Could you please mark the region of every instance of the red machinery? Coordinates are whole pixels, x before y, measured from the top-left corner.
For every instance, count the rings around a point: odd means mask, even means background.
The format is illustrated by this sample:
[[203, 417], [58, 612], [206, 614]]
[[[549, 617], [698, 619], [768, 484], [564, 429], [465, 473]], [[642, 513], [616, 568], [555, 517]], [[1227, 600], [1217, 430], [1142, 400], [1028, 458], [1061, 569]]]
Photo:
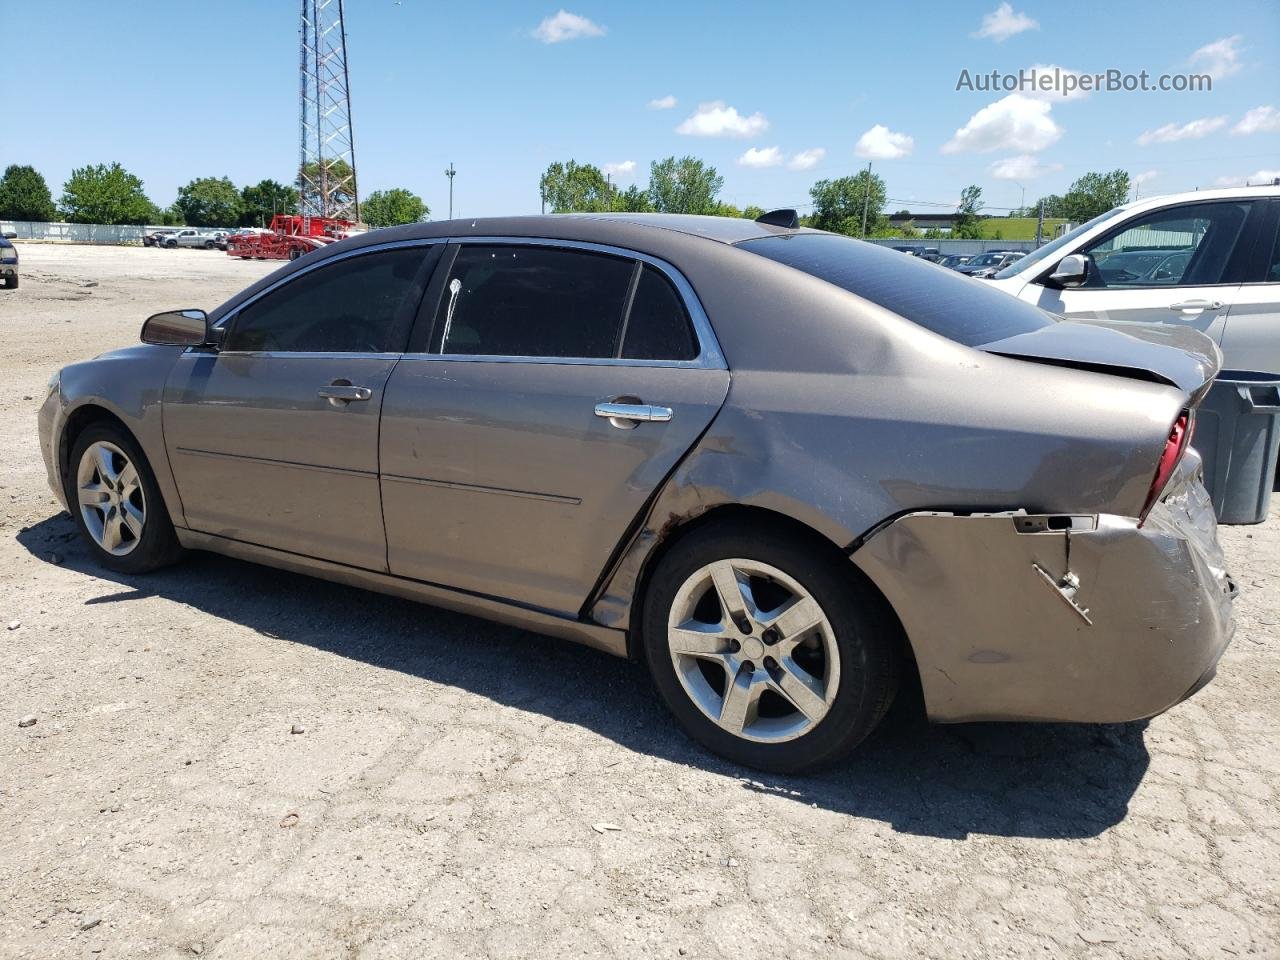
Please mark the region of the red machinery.
[[348, 220], [297, 215], [277, 214], [272, 219], [269, 233], [238, 233], [227, 238], [227, 255], [246, 259], [283, 259], [294, 260], [309, 251], [363, 231], [361, 226]]

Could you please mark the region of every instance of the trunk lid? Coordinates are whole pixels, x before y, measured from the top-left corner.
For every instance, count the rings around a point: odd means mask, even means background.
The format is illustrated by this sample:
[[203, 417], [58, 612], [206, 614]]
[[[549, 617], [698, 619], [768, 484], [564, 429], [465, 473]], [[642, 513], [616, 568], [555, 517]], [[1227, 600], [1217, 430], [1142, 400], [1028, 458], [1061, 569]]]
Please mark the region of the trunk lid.
[[1063, 321], [1039, 329], [982, 345], [978, 349], [997, 355], [1118, 375], [1170, 384], [1185, 392], [1192, 406], [1200, 400], [1221, 367], [1221, 352], [1213, 341], [1196, 330], [1174, 325]]

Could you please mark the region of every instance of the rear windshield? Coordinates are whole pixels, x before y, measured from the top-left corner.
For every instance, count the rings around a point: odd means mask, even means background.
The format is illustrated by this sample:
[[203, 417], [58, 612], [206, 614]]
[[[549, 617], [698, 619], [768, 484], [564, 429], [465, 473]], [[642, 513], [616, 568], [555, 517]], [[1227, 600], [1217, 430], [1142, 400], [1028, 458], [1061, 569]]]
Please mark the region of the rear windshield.
[[900, 252], [835, 234], [803, 233], [754, 239], [737, 244], [740, 248], [802, 271], [858, 295], [940, 335], [967, 346], [977, 346], [1042, 328], [1055, 321], [1049, 314], [981, 281]]

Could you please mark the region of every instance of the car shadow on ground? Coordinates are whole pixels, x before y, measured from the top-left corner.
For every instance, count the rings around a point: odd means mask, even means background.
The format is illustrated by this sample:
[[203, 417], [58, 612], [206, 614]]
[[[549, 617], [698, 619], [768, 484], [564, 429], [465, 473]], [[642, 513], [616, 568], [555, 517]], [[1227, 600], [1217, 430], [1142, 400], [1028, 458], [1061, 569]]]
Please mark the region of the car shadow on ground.
[[270, 636], [464, 690], [507, 705], [587, 728], [627, 749], [736, 779], [745, 790], [774, 794], [842, 814], [882, 821], [900, 832], [958, 839], [973, 834], [1050, 838], [1093, 837], [1125, 818], [1129, 801], [1149, 766], [1143, 723], [1112, 725], [1006, 724], [929, 725], [924, 719], [918, 682], [908, 683], [879, 729], [850, 757], [830, 769], [804, 776], [777, 776], [749, 770], [715, 757], [687, 739], [662, 706], [643, 666], [578, 646], [444, 610], [209, 554], [195, 553], [175, 568], [139, 577], [114, 574], [93, 564], [68, 515], [60, 514], [20, 531], [16, 540], [44, 563], [54, 554], [68, 569], [119, 584], [124, 589], [86, 601], [91, 604], [124, 602], [157, 595]]

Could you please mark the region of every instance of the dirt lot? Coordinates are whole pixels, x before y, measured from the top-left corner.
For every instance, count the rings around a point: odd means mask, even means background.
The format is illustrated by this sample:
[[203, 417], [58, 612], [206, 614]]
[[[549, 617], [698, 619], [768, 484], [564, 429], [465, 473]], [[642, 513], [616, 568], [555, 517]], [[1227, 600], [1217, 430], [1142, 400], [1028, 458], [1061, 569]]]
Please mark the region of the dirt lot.
[[1002, 726], [927, 727], [908, 696], [858, 754], [840, 768], [809, 778], [764, 777], [719, 761], [689, 743], [662, 711], [639, 665], [477, 620], [206, 555], [159, 575], [131, 580], [94, 569], [45, 485], [34, 420], [47, 376], [61, 364], [134, 341], [142, 318], [164, 307], [211, 306], [275, 265], [234, 261], [217, 252], [24, 245], [21, 289], [0, 294], [0, 440], [6, 453], [0, 484], [0, 611], [6, 666], [0, 673], [0, 957], [734, 957], [1227, 957], [1280, 955], [1280, 657], [1280, 522], [1222, 532], [1240, 584], [1239, 630], [1214, 685], [1153, 722], [1108, 727]]

